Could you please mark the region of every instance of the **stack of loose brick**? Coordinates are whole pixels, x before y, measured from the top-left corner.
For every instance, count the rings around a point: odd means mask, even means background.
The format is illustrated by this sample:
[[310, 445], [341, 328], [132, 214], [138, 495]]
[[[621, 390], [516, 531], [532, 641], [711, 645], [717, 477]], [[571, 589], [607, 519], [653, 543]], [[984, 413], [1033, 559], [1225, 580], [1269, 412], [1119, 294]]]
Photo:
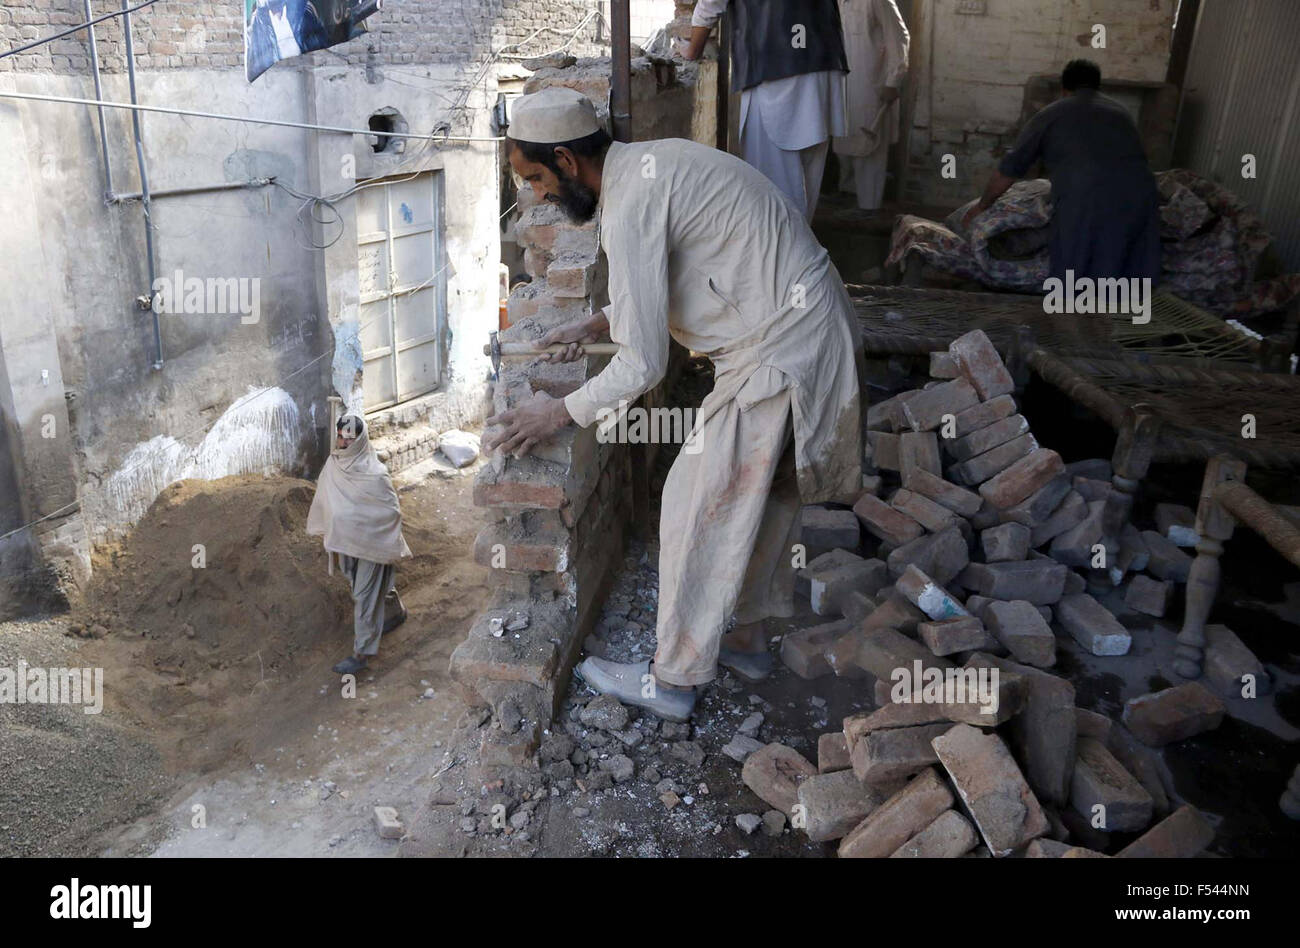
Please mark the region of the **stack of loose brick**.
[[[773, 745], [801, 810], [791, 816], [817, 841], [839, 840], [843, 856], [960, 856], [983, 844], [981, 854], [1082, 855], [1117, 847], [1114, 833], [1136, 834], [1172, 808], [1150, 748], [1218, 726], [1225, 709], [1216, 697], [1196, 682], [1133, 699], [1121, 723], [1075, 706], [1073, 685], [1047, 670], [1055, 664], [1057, 641], [1051, 622], [1094, 655], [1125, 655], [1130, 633], [1087, 589], [1069, 556], [1097, 540], [1079, 525], [1096, 516], [1091, 481], [1101, 472], [1095, 461], [1067, 468], [1055, 451], [1039, 446], [1016, 407], [1011, 377], [985, 334], [975, 330], [931, 358], [932, 383], [870, 407], [867, 436], [872, 467], [853, 510], [806, 508], [803, 541], [813, 559], [799, 574], [800, 587], [827, 622], [783, 637], [782, 660], [806, 679], [831, 674], [863, 679], [879, 710], [845, 719], [843, 732], [823, 735], [816, 769], [787, 759], [793, 751]], [[1184, 806], [1119, 854], [1193, 855], [1213, 838], [1204, 820]], [[969, 682], [997, 671], [996, 710], [908, 689], [902, 682], [928, 676]], [[746, 761], [751, 789], [766, 799], [772, 783]]]

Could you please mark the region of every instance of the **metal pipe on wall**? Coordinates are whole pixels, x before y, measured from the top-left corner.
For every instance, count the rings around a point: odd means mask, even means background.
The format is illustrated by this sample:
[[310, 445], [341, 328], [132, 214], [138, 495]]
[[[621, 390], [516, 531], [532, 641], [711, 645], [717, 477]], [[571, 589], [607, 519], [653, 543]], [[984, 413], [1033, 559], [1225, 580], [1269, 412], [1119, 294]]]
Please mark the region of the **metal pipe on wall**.
[[[113, 185], [109, 158], [104, 109], [102, 105], [98, 107], [99, 130], [105, 177], [105, 194], [110, 200], [113, 193]], [[95, 95], [96, 100], [103, 100], [101, 80], [94, 27], [90, 25], [87, 29]], [[88, 22], [93, 18], [89, 0], [84, 0], [85, 15]]]
[[[140, 111], [132, 110], [133, 133], [141, 186], [141, 201], [145, 228], [148, 281], [149, 292], [139, 297], [140, 301], [147, 301], [149, 310], [152, 314], [155, 349], [154, 370], [160, 370], [163, 365], [163, 358], [159, 314], [153, 305], [155, 277], [155, 268], [150, 194], [147, 169], [143, 147]], [[123, 15], [122, 19], [125, 41], [125, 53], [128, 70], [130, 100], [133, 105], [138, 103], [137, 94], [129, 0], [122, 0]]]
[[[152, 190], [150, 194], [151, 199], [166, 197], [194, 195], [233, 190], [251, 189], [269, 186], [275, 182], [275, 177], [264, 177], [241, 181], [223, 182], [215, 184], [191, 186], [156, 190]], [[119, 203], [132, 200], [142, 200], [143, 192], [125, 192], [108, 195], [108, 203]]]
[[614, 139], [623, 142], [632, 141], [632, 130], [630, 96], [631, 86], [630, 0], [611, 0], [611, 98], [610, 107]]

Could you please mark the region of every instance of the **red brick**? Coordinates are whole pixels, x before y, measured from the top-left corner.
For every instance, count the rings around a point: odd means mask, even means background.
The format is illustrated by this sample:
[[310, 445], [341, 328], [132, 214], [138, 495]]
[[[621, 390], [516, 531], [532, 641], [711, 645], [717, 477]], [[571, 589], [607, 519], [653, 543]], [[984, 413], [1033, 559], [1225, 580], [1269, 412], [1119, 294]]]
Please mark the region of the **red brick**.
[[1080, 593], [1061, 597], [1055, 608], [1055, 616], [1062, 628], [1093, 655], [1104, 656], [1115, 656], [1127, 654], [1131, 646], [1131, 635], [1108, 610], [1087, 593]]
[[1009, 395], [1002, 395], [965, 410], [956, 416], [953, 437], [961, 438], [1016, 413], [1017, 407], [1014, 399]]
[[954, 379], [923, 390], [902, 404], [902, 413], [905, 421], [914, 432], [929, 431], [940, 427], [944, 415], [955, 415], [978, 404], [980, 400], [974, 388], [964, 379]]
[[1024, 500], [1000, 512], [1000, 519], [1004, 522], [1015, 522], [1031, 528], [1048, 519], [1070, 492], [1070, 480], [1067, 474], [1063, 473], [1050, 480]]
[[950, 353], [943, 351], [931, 351], [929, 355], [929, 373], [932, 378], [941, 379], [955, 379], [959, 377], [960, 372], [955, 360]]
[[915, 565], [908, 565], [894, 587], [933, 621], [943, 620], [968, 615], [962, 604]]
[[1060, 600], [1063, 592], [1067, 570], [1065, 566], [1046, 560], [1035, 559], [1026, 561], [988, 564], [970, 563], [957, 578], [961, 585], [983, 596], [1006, 601], [1022, 599], [1036, 605], [1050, 605]]
[[983, 530], [980, 535], [981, 546], [986, 562], [1013, 561], [1023, 560], [1028, 553], [1031, 534], [1029, 528], [1019, 523], [1009, 522]]
[[891, 854], [891, 858], [959, 858], [978, 844], [978, 837], [973, 827], [967, 819], [955, 810], [949, 809], [938, 816], [927, 827], [907, 841]]
[[891, 577], [900, 577], [909, 565], [914, 565], [942, 585], [950, 583], [969, 564], [969, 553], [966, 541], [958, 525], [952, 525], [937, 533], [926, 535], [899, 546], [888, 555], [886, 560]]
[[846, 737], [842, 732], [832, 732], [819, 735], [818, 746], [818, 773], [828, 773], [847, 770], [851, 767]]
[[558, 658], [556, 646], [549, 641], [525, 635], [518, 638], [511, 635], [498, 638], [482, 638], [471, 636], [457, 646], [451, 655], [450, 672], [456, 680], [469, 687], [482, 678], [498, 681], [520, 681], [540, 687], [546, 686], [554, 675]]
[[950, 655], [957, 652], [987, 649], [991, 643], [995, 645], [980, 619], [972, 615], [947, 620], [918, 623], [918, 635], [936, 656]]
[[912, 468], [902, 482], [906, 489], [929, 499], [963, 517], [971, 517], [978, 511], [983, 503], [983, 499], [977, 494], [949, 482], [927, 471]]
[[933, 741], [937, 755], [954, 782], [963, 801], [972, 815], [991, 854], [996, 857], [1005, 856], [1047, 832], [1049, 823], [1032, 791], [1026, 782], [1009, 750], [996, 734], [987, 734], [969, 725], [959, 724]]
[[1162, 579], [1186, 584], [1193, 559], [1161, 534], [1150, 530], [1142, 532], [1141, 536], [1150, 554], [1147, 570], [1153, 575]]
[[785, 634], [782, 639], [780, 650], [781, 659], [795, 674], [806, 680], [811, 680], [831, 673], [832, 669], [825, 656], [828, 648], [839, 638], [851, 630], [852, 623], [842, 620], [810, 627]]
[[871, 462], [877, 470], [892, 471], [899, 471], [899, 435], [877, 431], [867, 430], [866, 436], [871, 452]]
[[1042, 670], [1007, 659], [977, 653], [968, 661], [966, 667], [997, 667], [1000, 671], [1000, 679], [1018, 680], [1024, 689], [1022, 706], [1008, 725], [1008, 736], [1025, 768], [1025, 775], [1038, 798], [1054, 805], [1064, 805], [1068, 799], [1071, 778], [1076, 756], [1077, 719], [1075, 713], [1076, 690], [1068, 680]]
[[922, 470], [938, 476], [942, 470], [937, 437], [931, 430], [926, 432], [905, 432], [900, 436], [899, 447], [899, 470], [904, 480], [913, 470]]
[[[927, 530], [937, 533], [956, 521], [956, 513], [922, 495], [904, 488], [896, 491], [889, 501], [890, 505], [916, 520]], [[926, 472], [913, 469], [913, 474], [926, 474]]]
[[1050, 541], [1081, 523], [1088, 515], [1088, 506], [1077, 492], [1072, 491], [1067, 494], [1058, 507], [1046, 520], [1031, 528], [1030, 544], [1032, 548], [1037, 548]]
[[854, 775], [866, 785], [878, 787], [897, 783], [928, 767], [938, 759], [931, 742], [950, 729], [952, 723], [944, 721], [939, 723], [905, 727], [879, 729], [864, 733], [856, 738], [846, 732]]
[[1106, 832], [1135, 832], [1146, 828], [1151, 821], [1153, 810], [1152, 798], [1135, 778], [1129, 774], [1100, 741], [1090, 737], [1080, 737], [1077, 744], [1076, 762], [1072, 778], [1070, 803], [1077, 813], [1091, 822], [1096, 819], [1098, 812], [1094, 808], [1100, 806], [1105, 825], [1096, 827]]
[[1014, 391], [1014, 382], [993, 345], [984, 332], [977, 329], [965, 334], [952, 342], [949, 347], [961, 373], [975, 388], [981, 400], [985, 401]]
[[1164, 820], [1157, 824], [1136, 840], [1116, 854], [1118, 858], [1192, 858], [1202, 851], [1213, 841], [1215, 834], [1214, 829], [1202, 815], [1191, 805], [1185, 805]]
[[802, 541], [807, 548], [825, 550], [836, 549], [855, 550], [860, 542], [860, 530], [857, 517], [849, 510], [829, 509], [813, 506], [803, 507], [801, 518], [801, 531]]
[[892, 507], [873, 495], [867, 494], [860, 498], [854, 506], [853, 512], [869, 532], [880, 539], [897, 544], [905, 543], [924, 534], [924, 528], [913, 518]]
[[[921, 832], [952, 806], [954, 799], [949, 788], [933, 767], [928, 767], [880, 805], [843, 839], [838, 850], [840, 858], [881, 858], [891, 855], [914, 836]], [[975, 843], [972, 832], [971, 847]]]
[[889, 580], [886, 564], [877, 558], [844, 565], [828, 570], [821, 570], [811, 573], [809, 578], [810, 592], [809, 598], [813, 611], [819, 615], [845, 615], [844, 601], [849, 593], [856, 590], [874, 596]]
[[1025, 434], [988, 451], [962, 462], [956, 463], [948, 468], [946, 475], [949, 479], [968, 486], [978, 485], [988, 480], [1039, 448], [1038, 444], [1032, 434]]
[[799, 784], [797, 792], [798, 801], [806, 818], [805, 830], [813, 842], [825, 842], [842, 837], [881, 804], [888, 794], [881, 790], [862, 784], [851, 770], [810, 776]]
[[1271, 689], [1271, 681], [1267, 672], [1256, 656], [1226, 625], [1206, 625], [1205, 631], [1206, 641], [1204, 668], [1205, 680], [1225, 696], [1240, 697], [1245, 686], [1244, 676], [1251, 675], [1256, 695], [1267, 694]]
[[[945, 659], [936, 657], [922, 644], [888, 626], [864, 631], [852, 637], [856, 646], [852, 662], [878, 679], [891, 682], [897, 669], [913, 670], [915, 661], [922, 661], [922, 668], [952, 669], [953, 664]], [[850, 637], [846, 636], [841, 642], [848, 642]]]
[[1197, 682], [1188, 682], [1165, 690], [1136, 697], [1126, 703], [1123, 713], [1123, 722], [1138, 740], [1151, 747], [1159, 747], [1217, 728], [1222, 721], [1226, 709], [1221, 701]]
[[983, 616], [989, 630], [1012, 654], [1018, 661], [1034, 667], [1045, 668], [1054, 665], [1056, 644], [1055, 636], [1036, 608], [1030, 603], [1023, 601], [993, 602], [984, 609]]
[[1063, 471], [1064, 467], [1060, 457], [1054, 450], [1040, 448], [1025, 456], [980, 486], [979, 493], [997, 509], [1006, 509], [1020, 503]]
[[959, 461], [966, 460], [990, 450], [1030, 431], [1029, 424], [1023, 416], [1017, 414], [1000, 420], [988, 426], [956, 439], [946, 442], [947, 451], [952, 458]]
[[1158, 618], [1163, 617], [1170, 603], [1174, 590], [1173, 582], [1155, 580], [1144, 575], [1139, 574], [1132, 577], [1125, 593], [1125, 604], [1130, 608], [1140, 613]]
[[742, 765], [742, 780], [746, 786], [767, 804], [789, 816], [798, 800], [798, 788], [800, 783], [817, 773], [817, 769], [796, 751], [778, 743], [771, 743], [763, 748], [750, 754]]

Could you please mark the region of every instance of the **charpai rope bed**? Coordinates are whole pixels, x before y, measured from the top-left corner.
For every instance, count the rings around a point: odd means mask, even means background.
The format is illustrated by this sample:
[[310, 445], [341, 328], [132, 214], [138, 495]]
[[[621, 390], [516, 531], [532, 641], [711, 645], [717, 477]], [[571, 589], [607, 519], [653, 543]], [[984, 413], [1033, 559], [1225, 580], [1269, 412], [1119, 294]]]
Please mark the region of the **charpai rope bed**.
[[[1294, 375], [1208, 367], [1203, 363], [1141, 362], [1130, 359], [1056, 355], [1040, 347], [1027, 355], [1027, 364], [1037, 375], [1097, 414], [1119, 433], [1131, 408], [1143, 407], [1159, 420], [1151, 459], [1165, 462], [1204, 461], [1217, 454], [1227, 454], [1262, 468], [1300, 470], [1300, 378]], [[1254, 437], [1243, 437], [1247, 414], [1254, 418]]]
[[1153, 301], [1150, 323], [1135, 325], [1131, 316], [1045, 314], [1042, 295], [967, 292], [954, 290], [855, 285], [848, 287], [856, 309], [867, 355], [919, 355], [945, 349], [952, 340], [973, 329], [982, 329], [1004, 356], [1017, 346], [1016, 340], [1027, 330], [1034, 343], [1059, 354], [1121, 355], [1125, 350], [1152, 361], [1196, 359], [1210, 364], [1254, 365], [1259, 357], [1259, 341], [1195, 306], [1169, 294], [1157, 293]]

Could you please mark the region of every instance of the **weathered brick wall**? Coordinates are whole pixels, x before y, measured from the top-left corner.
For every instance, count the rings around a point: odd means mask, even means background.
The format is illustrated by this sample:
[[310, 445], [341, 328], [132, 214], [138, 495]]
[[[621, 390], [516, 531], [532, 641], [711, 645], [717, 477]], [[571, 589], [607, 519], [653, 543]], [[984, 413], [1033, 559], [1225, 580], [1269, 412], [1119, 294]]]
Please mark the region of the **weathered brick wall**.
[[[401, 0], [368, 18], [369, 34], [330, 52], [316, 53], [301, 59], [302, 66], [341, 58], [356, 64], [449, 63], [477, 60], [509, 44], [520, 43], [546, 27], [568, 33], [602, 5], [600, 0]], [[131, 16], [137, 69], [150, 70], [193, 68], [243, 68], [243, 27], [239, 0], [163, 0]], [[0, 0], [0, 50], [15, 47], [85, 21], [82, 0], [40, 0], [37, 7], [28, 0]], [[26, 53], [0, 61], [0, 71], [81, 73], [89, 68], [87, 32], [81, 31]], [[125, 69], [123, 33], [119, 18], [95, 26], [101, 68], [108, 73]], [[575, 55], [598, 55], [608, 48], [608, 30], [598, 17], [591, 17], [567, 49]], [[542, 32], [516, 51], [522, 55], [535, 55], [557, 48], [568, 38], [560, 32]], [[105, 0], [92, 0], [92, 11], [97, 17], [118, 7]]]
[[[985, 0], [983, 14], [960, 13], [958, 2], [925, 4], [920, 18], [913, 23], [911, 81], [915, 87], [915, 106], [911, 134], [907, 199], [933, 204], [957, 204], [976, 196], [996, 163], [1013, 142], [1019, 127], [1026, 83], [1033, 74], [1058, 73], [1070, 59], [1084, 57], [1099, 63], [1105, 78], [1155, 82], [1165, 79], [1176, 0], [1093, 0], [1087, 4], [1063, 0]], [[957, 177], [942, 178], [939, 167], [945, 153], [957, 157]], [[1094, 24], [1105, 26], [1105, 49], [1091, 46]]]

